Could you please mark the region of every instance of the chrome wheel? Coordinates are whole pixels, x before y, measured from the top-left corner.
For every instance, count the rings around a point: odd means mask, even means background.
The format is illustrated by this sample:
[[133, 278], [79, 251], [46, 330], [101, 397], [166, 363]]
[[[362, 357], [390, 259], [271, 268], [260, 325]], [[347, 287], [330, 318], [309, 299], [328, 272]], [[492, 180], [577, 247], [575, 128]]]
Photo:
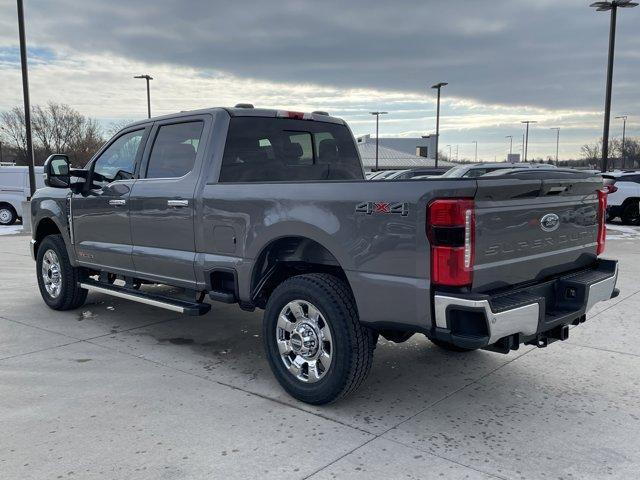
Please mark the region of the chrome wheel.
[[299, 380], [308, 383], [313, 383], [322, 379], [329, 370], [333, 355], [333, 345], [329, 325], [319, 310], [309, 302], [301, 300], [295, 300], [288, 303], [281, 311], [277, 320], [276, 339], [281, 359], [289, 372]]
[[12, 211], [7, 208], [1, 208], [0, 211], [0, 224], [8, 225], [13, 219], [13, 215]]
[[62, 284], [61, 269], [59, 260], [57, 254], [52, 250], [47, 250], [44, 255], [42, 261], [42, 270], [41, 272], [45, 288], [47, 292], [52, 298], [56, 298], [60, 295]]

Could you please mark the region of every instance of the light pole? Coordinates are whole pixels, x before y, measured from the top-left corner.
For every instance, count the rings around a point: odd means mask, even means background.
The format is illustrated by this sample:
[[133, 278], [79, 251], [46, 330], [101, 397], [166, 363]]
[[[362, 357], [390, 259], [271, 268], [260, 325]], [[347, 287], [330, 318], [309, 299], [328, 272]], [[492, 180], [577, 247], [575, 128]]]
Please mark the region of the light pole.
[[556, 161], [555, 163], [557, 167], [559, 164], [559, 143], [560, 131], [560, 127], [554, 127], [550, 129], [553, 130], [555, 130], [557, 132], [556, 139]]
[[623, 125], [622, 146], [622, 169], [624, 170], [625, 166], [626, 156], [626, 124], [628, 116], [626, 115], [622, 115], [624, 116], [618, 116], [614, 118], [618, 119], [622, 119], [623, 121]]
[[34, 169], [34, 160], [32, 138], [31, 119], [29, 90], [27, 56], [23, 1], [17, 0], [17, 5], [19, 29], [20, 52], [21, 58], [23, 89], [24, 108], [27, 152], [26, 159], [28, 165], [30, 192], [29, 198], [34, 195], [36, 188]]
[[528, 161], [527, 160], [528, 154], [528, 149], [529, 129], [529, 125], [532, 123], [537, 123], [537, 121], [533, 121], [527, 120], [528, 121], [523, 121], [520, 123], [525, 124], [526, 124], [526, 129], [524, 145], [524, 162]]
[[456, 162], [458, 162], [459, 156], [459, 145], [456, 145]]
[[379, 119], [380, 115], [384, 115], [389, 113], [388, 112], [380, 111], [376, 111], [374, 112], [370, 112], [371, 114], [376, 116], [376, 138], [375, 159], [375, 171], [378, 171], [378, 163], [379, 141]]
[[437, 89], [437, 107], [436, 124], [436, 128], [435, 163], [435, 167], [438, 168], [439, 146], [439, 133], [440, 111], [441, 88], [449, 84], [445, 82], [441, 82], [436, 84], [431, 87], [433, 89]]
[[447, 146], [449, 149], [449, 156], [448, 160], [451, 161], [452, 157], [452, 145], [447, 145]]
[[614, 0], [612, 1], [599, 1], [591, 4], [590, 7], [595, 7], [597, 11], [611, 11], [610, 20], [609, 49], [608, 54], [607, 75], [605, 101], [602, 155], [602, 172], [606, 172], [608, 167], [608, 160], [610, 117], [614, 59], [616, 28], [617, 11], [618, 7], [623, 8], [632, 8], [639, 4], [628, 0]]
[[147, 74], [142, 75], [135, 76], [132, 78], [139, 79], [146, 79], [147, 96], [148, 118], [151, 118], [150, 96], [150, 83], [149, 85], [150, 80], [154, 80], [152, 79], [154, 78]]
[[509, 153], [511, 156], [513, 149], [513, 136], [511, 135], [504, 137], [507, 138], [510, 140], [510, 146]]
[[473, 161], [477, 162], [478, 158], [478, 141], [471, 142], [475, 144], [475, 160]]

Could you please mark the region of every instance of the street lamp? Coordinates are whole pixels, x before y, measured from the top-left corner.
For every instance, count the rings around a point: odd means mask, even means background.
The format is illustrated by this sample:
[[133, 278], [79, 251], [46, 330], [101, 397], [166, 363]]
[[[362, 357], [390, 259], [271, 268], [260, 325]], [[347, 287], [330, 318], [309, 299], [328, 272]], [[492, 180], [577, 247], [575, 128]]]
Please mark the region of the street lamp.
[[375, 171], [378, 171], [378, 163], [379, 141], [379, 119], [380, 115], [384, 115], [389, 113], [388, 112], [380, 111], [376, 111], [374, 112], [370, 112], [371, 114], [376, 116], [376, 139], [375, 160]]
[[597, 11], [611, 11], [608, 58], [606, 87], [605, 106], [604, 124], [603, 133], [602, 162], [601, 168], [603, 172], [607, 171], [609, 140], [610, 114], [611, 108], [612, 86], [616, 28], [617, 8], [631, 8], [639, 5], [629, 0], [614, 0], [612, 1], [599, 1], [591, 4], [590, 7], [595, 7]]
[[622, 119], [623, 121], [623, 126], [622, 147], [622, 169], [624, 170], [625, 166], [626, 154], [626, 124], [628, 116], [626, 115], [622, 115], [624, 116], [618, 116], [614, 118], [617, 119]]
[[550, 129], [553, 130], [555, 130], [557, 132], [556, 141], [556, 166], [560, 165], [559, 164], [559, 146], [560, 128], [558, 127], [554, 127]]
[[509, 136], [504, 137], [510, 139], [510, 147], [509, 152], [510, 156], [512, 154], [513, 146], [513, 136], [511, 135], [507, 135]]
[[29, 91], [26, 38], [24, 20], [24, 9], [22, 0], [17, 0], [17, 5], [19, 29], [20, 52], [21, 60], [23, 89], [24, 111], [24, 115], [26, 135], [26, 160], [28, 164], [29, 181], [30, 189], [30, 194], [29, 198], [35, 194], [36, 186], [34, 168], [34, 159], [32, 139], [31, 119]]
[[471, 142], [475, 144], [475, 162], [477, 162], [478, 158], [478, 141]]
[[445, 82], [441, 82], [436, 84], [431, 87], [433, 89], [437, 89], [437, 104], [436, 127], [436, 134], [435, 157], [435, 167], [438, 168], [438, 160], [439, 154], [438, 150], [439, 146], [439, 133], [440, 111], [441, 88], [449, 84]]
[[150, 96], [150, 86], [149, 81], [154, 79], [150, 75], [146, 74], [142, 75], [135, 76], [132, 78], [139, 79], [146, 79], [147, 95], [148, 117], [149, 118], [151, 118]]
[[524, 146], [524, 162], [528, 161], [527, 160], [528, 154], [528, 149], [529, 129], [529, 125], [532, 123], [537, 123], [537, 121], [533, 121], [527, 120], [528, 121], [523, 121], [520, 123], [525, 124], [526, 124], [526, 130]]
[[449, 156], [448, 160], [451, 161], [452, 157], [452, 145], [447, 145], [446, 147], [450, 148], [449, 149]]

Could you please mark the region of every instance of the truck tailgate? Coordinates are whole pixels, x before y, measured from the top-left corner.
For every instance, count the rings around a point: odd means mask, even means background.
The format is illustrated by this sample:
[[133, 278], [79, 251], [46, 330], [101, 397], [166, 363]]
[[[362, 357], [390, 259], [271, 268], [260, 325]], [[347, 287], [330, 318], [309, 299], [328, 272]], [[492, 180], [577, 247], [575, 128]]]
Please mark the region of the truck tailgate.
[[475, 201], [475, 257], [473, 281], [473, 290], [477, 292], [489, 291], [540, 280], [565, 272], [578, 269], [593, 263], [596, 258], [598, 227], [598, 203], [597, 190], [602, 187], [602, 180], [598, 177], [583, 173], [561, 170], [544, 170], [490, 177], [479, 178]]

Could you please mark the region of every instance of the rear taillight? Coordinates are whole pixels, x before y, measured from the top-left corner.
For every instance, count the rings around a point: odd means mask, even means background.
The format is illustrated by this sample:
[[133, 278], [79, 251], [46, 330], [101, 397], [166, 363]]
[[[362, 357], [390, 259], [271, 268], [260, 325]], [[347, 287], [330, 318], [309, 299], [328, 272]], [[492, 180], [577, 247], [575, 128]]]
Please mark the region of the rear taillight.
[[471, 285], [473, 280], [475, 221], [474, 203], [473, 199], [441, 199], [431, 202], [428, 207], [427, 222], [427, 232], [431, 247], [431, 280], [433, 284], [458, 287]]
[[614, 185], [605, 185], [603, 189], [606, 193], [607, 194], [611, 194], [616, 192], [617, 190], [618, 192], [618, 187]]
[[604, 189], [597, 191], [598, 199], [598, 223], [597, 246], [597, 256], [603, 253], [605, 249], [606, 235], [606, 219], [607, 201], [607, 197], [608, 191]]

